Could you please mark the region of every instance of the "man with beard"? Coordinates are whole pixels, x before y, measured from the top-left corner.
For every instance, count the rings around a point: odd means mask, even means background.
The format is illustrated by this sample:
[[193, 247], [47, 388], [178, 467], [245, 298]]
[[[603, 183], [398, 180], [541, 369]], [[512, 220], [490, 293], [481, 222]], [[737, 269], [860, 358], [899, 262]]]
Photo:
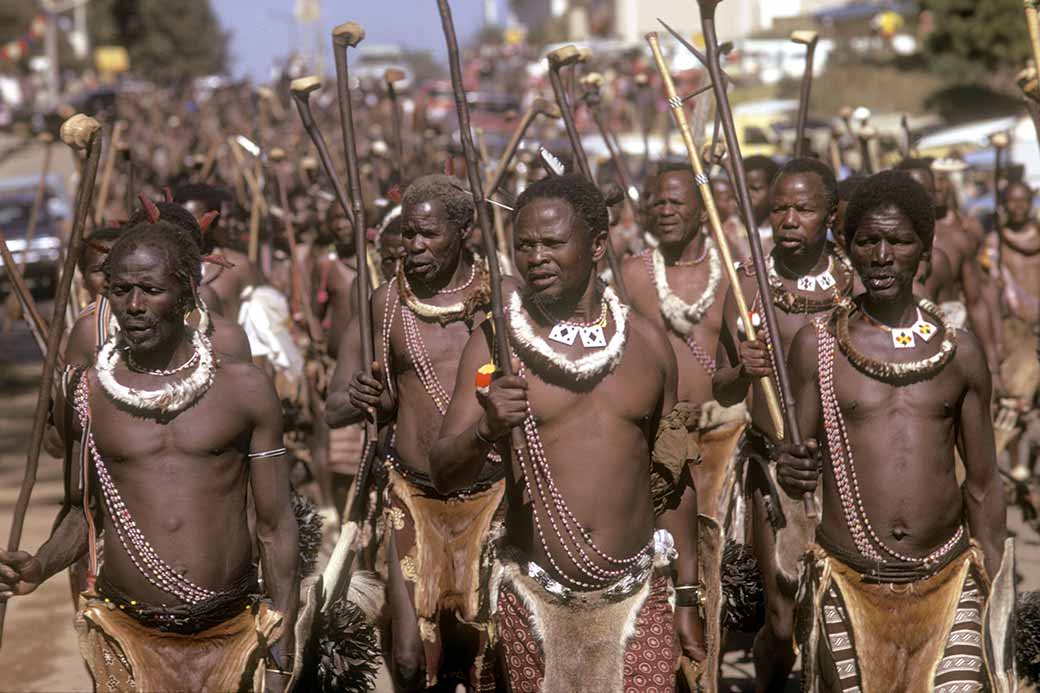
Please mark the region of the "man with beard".
[[[777, 509], [782, 500], [775, 491], [775, 470], [768, 464], [777, 438], [758, 379], [773, 374], [772, 353], [767, 341], [747, 341], [731, 290], [726, 300], [713, 389], [718, 402], [726, 407], [750, 398], [751, 423], [740, 454], [745, 463], [746, 485], [752, 502], [753, 544], [763, 578], [767, 602], [766, 623], [756, 638], [754, 648], [757, 691], [782, 689], [796, 658], [793, 646], [793, 617], [797, 561], [805, 546], [779, 545]], [[794, 159], [781, 168], [772, 186], [770, 216], [775, 244], [767, 257], [769, 279], [784, 350], [803, 325], [826, 316], [853, 287], [853, 274], [843, 250], [827, 240], [828, 229], [834, 222], [838, 200], [836, 180], [830, 168], [814, 159]], [[762, 317], [762, 300], [752, 266], [742, 266], [741, 286], [762, 340], [769, 339]], [[805, 519], [800, 503], [784, 503], [782, 507], [788, 524]]]
[[[1034, 192], [1025, 182], [1017, 181], [1008, 184], [1003, 195], [1004, 223], [998, 226], [998, 233], [988, 240], [990, 270], [1000, 291], [999, 302], [1001, 313], [1001, 352], [1003, 356], [1000, 373], [1006, 396], [1014, 402], [1007, 402], [1022, 414], [1033, 409], [1040, 378], [1040, 362], [1037, 357], [1037, 336], [1040, 329], [1040, 228], [1033, 217]], [[1025, 462], [1029, 457], [1028, 453], [1018, 457], [1019, 461], [1011, 473], [1021, 480], [1028, 478], [1032, 471]]]
[[501, 466], [489, 463], [464, 487], [442, 494], [432, 483], [430, 453], [448, 407], [462, 349], [489, 306], [488, 269], [463, 248], [474, 217], [472, 199], [457, 180], [444, 175], [429, 175], [415, 181], [403, 194], [401, 223], [403, 259], [394, 278], [376, 291], [371, 299], [377, 363], [359, 363], [360, 341], [356, 320], [345, 332], [326, 407], [326, 420], [334, 427], [359, 421], [369, 411], [388, 427], [384, 457], [390, 481], [387, 521], [399, 560], [398, 567], [407, 585], [406, 604], [393, 603], [392, 631], [386, 639], [392, 650], [392, 669], [400, 687], [412, 691], [450, 680], [481, 691], [481, 685], [493, 685], [493, 658], [487, 656], [488, 628], [479, 618], [480, 555], [504, 491]]
[[[33, 557], [25, 552], [0, 553], [0, 599], [31, 592], [44, 580], [87, 553], [91, 570], [77, 619], [80, 648], [96, 685], [113, 690], [236, 690], [246, 680], [250, 690], [284, 690], [293, 669], [294, 625], [298, 599], [297, 528], [290, 502], [289, 466], [283, 445], [280, 403], [268, 379], [250, 363], [217, 363], [207, 336], [184, 321], [194, 304], [201, 265], [197, 247], [180, 227], [163, 221], [130, 230], [112, 247], [104, 266], [112, 312], [120, 327], [106, 343], [95, 367], [71, 371], [57, 408], [64, 435], [82, 437], [82, 490], [61, 513], [50, 538]], [[97, 575], [95, 543], [97, 521], [108, 538], [101, 574]], [[255, 543], [259, 550], [266, 599], [262, 599], [253, 557]], [[256, 509], [255, 533], [247, 520], [246, 504], [250, 494]]]
[[[699, 559], [719, 567], [724, 543], [722, 525], [730, 505], [732, 486], [724, 486], [746, 418], [746, 407], [724, 408], [713, 400], [712, 387], [716, 352], [728, 284], [724, 275], [720, 253], [704, 227], [705, 212], [689, 165], [665, 165], [659, 169], [647, 210], [648, 230], [658, 242], [658, 247], [625, 260], [623, 274], [634, 310], [666, 332], [678, 365], [678, 401], [693, 404], [690, 419], [686, 422], [692, 441], [700, 449], [701, 463], [691, 470], [702, 515], [699, 530]], [[717, 585], [708, 585], [708, 641], [716, 644], [718, 636], [714, 615], [721, 595]], [[715, 665], [705, 668], [715, 677]]]
[[[815, 490], [822, 470], [822, 520], [806, 564], [802, 652], [803, 676], [813, 690], [1002, 691], [1013, 687], [1011, 656], [1005, 644], [1014, 591], [1010, 539], [1006, 546], [1005, 505], [990, 421], [990, 379], [981, 345], [970, 333], [954, 328], [936, 305], [913, 295], [914, 278], [931, 245], [935, 221], [932, 198], [902, 171], [877, 173], [863, 184], [847, 207], [847, 250], [866, 292], [842, 304], [829, 319], [802, 328], [788, 353], [800, 427], [808, 438], [802, 446], [784, 444], [776, 454], [780, 484], [793, 498]], [[959, 449], [964, 471], [963, 487], [958, 481], [954, 449]]]
[[[595, 265], [604, 255], [609, 221], [605, 201], [595, 185], [579, 175], [546, 178], [528, 187], [517, 200], [513, 222], [515, 259], [527, 288], [503, 292], [516, 375], [474, 382], [494, 359], [489, 331], [474, 333], [462, 353], [454, 394], [430, 460], [434, 483], [442, 490], [465, 488], [479, 478], [489, 453], [496, 450], [512, 462], [504, 537], [496, 543], [489, 596], [510, 690], [672, 691], [677, 654], [673, 636], [677, 629], [682, 653], [699, 661], [705, 656], [699, 608], [705, 588], [698, 580], [695, 489], [686, 481], [688, 458], [683, 412], [675, 411], [677, 378], [676, 358], [663, 332], [650, 321], [627, 310], [612, 291], [596, 279]], [[677, 548], [675, 615], [669, 605], [667, 577], [654, 575], [655, 555], [663, 565]], [[516, 459], [507, 441], [514, 426], [523, 431], [526, 451]]]
[[949, 281], [940, 289], [941, 307], [958, 328], [969, 324], [981, 342], [992, 374], [998, 374], [998, 356], [996, 338], [999, 328], [996, 312], [995, 296], [987, 296], [985, 281], [978, 259], [981, 237], [969, 231], [959, 215], [947, 202], [952, 193], [945, 187], [940, 187], [929, 161], [921, 159], [906, 159], [896, 167], [907, 173], [932, 196], [935, 204], [935, 248], [942, 253], [937, 261], [940, 267], [945, 264], [949, 267]]

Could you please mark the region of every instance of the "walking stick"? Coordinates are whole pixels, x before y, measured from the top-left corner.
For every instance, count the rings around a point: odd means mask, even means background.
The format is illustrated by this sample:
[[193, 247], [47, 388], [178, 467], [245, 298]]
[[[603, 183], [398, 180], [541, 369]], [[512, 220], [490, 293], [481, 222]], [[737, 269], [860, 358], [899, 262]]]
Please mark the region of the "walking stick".
[[1040, 17], [1038, 17], [1038, 5], [1037, 0], [1024, 0], [1024, 7], [1035, 69], [1040, 70]]
[[[582, 62], [588, 57], [572, 45], [567, 45], [550, 52], [546, 56], [549, 67], [549, 77], [556, 101], [563, 118], [577, 168], [587, 178], [595, 184], [581, 140], [573, 119], [573, 113], [561, 80], [559, 72], [561, 68]], [[606, 244], [606, 256], [619, 296], [624, 303], [630, 303], [630, 299], [622, 278], [620, 261], [609, 238]]]
[[[94, 206], [94, 226], [99, 226], [104, 218], [107, 205], [111, 180], [115, 165], [116, 155], [123, 131], [127, 126], [126, 121], [120, 120], [114, 124], [106, 153], [99, 187], [97, 200]], [[131, 210], [126, 213], [130, 214]]]
[[995, 133], [989, 140], [994, 148], [994, 190], [993, 195], [997, 232], [997, 251], [996, 255], [997, 277], [1001, 276], [1003, 268], [1003, 244], [1001, 236], [1001, 218], [1000, 209], [1001, 201], [1000, 186], [1004, 173], [1006, 150], [1010, 143], [1007, 133]]
[[[352, 110], [346, 52], [351, 47], [355, 47], [366, 37], [363, 28], [353, 21], [335, 27], [332, 32], [340, 112], [352, 205], [355, 253], [358, 258], [357, 286], [358, 290], [358, 314], [361, 337], [361, 358], [365, 368], [370, 368], [374, 358], [369, 275], [361, 260], [367, 257], [365, 220]], [[374, 415], [365, 419], [365, 430], [361, 461], [345, 517], [345, 522], [331, 558], [323, 574], [323, 583], [325, 587], [324, 609], [329, 609], [349, 587], [353, 563], [356, 553], [353, 546], [356, 535], [364, 519], [365, 505], [378, 436]]]
[[[7, 547], [8, 552], [18, 551], [25, 518], [35, 481], [51, 402], [51, 395], [64, 330], [66, 307], [70, 296], [72, 279], [83, 244], [83, 234], [93, 197], [103, 137], [100, 122], [83, 114], [76, 114], [62, 124], [60, 134], [62, 141], [75, 150], [87, 149], [87, 158], [76, 201], [73, 225], [54, 301], [53, 312], [48, 331], [47, 348], [35, 411], [25, 472], [16, 504]], [[0, 645], [2, 645], [2, 629], [7, 602], [0, 604]]]
[[136, 199], [135, 193], [134, 174], [135, 174], [131, 148], [127, 142], [121, 142], [119, 146], [119, 150], [125, 166], [125, 195], [124, 202], [127, 216], [131, 215], [134, 207], [134, 202]]
[[11, 281], [12, 289], [22, 309], [22, 315], [40, 349], [42, 355], [47, 356], [46, 336], [49, 330], [41, 315], [28, 287], [25, 283], [22, 271], [17, 266], [7, 244], [5, 235], [0, 230], [0, 256]]
[[405, 74], [400, 68], [389, 68], [383, 73], [391, 106], [392, 130], [400, 180], [405, 180], [405, 165], [402, 126], [402, 120], [395, 83], [401, 81], [405, 78]]
[[310, 93], [322, 87], [319, 77], [313, 76], [305, 76], [292, 81], [290, 87], [292, 95], [305, 130], [315, 146], [323, 169], [332, 184], [335, 196], [344, 211], [347, 218], [353, 228], [355, 224], [351, 205], [341, 180], [335, 169], [325, 140], [313, 117], [309, 103]]
[[905, 140], [905, 148], [903, 151], [903, 156], [907, 158], [911, 157], [913, 152], [913, 136], [907, 115], [903, 114], [901, 117], [901, 128], [903, 132]]
[[[490, 275], [492, 319], [496, 350], [499, 355], [498, 371], [505, 377], [513, 375], [510, 356], [511, 350], [504, 313], [500, 269], [492, 230], [488, 219], [484, 193], [480, 179], [476, 152], [472, 139], [468, 104], [463, 84], [457, 39], [448, 0], [437, 0], [447, 47], [455, 102], [460, 124], [460, 134], [467, 165], [467, 177], [475, 203], [477, 218]], [[512, 480], [514, 484], [521, 478], [519, 459], [524, 453], [526, 443], [519, 427], [511, 430], [512, 466]]]
[[626, 164], [602, 117], [600, 106], [602, 102], [601, 86], [604, 78], [597, 73], [591, 73], [582, 78], [582, 83], [585, 89], [581, 99], [590, 113], [606, 146], [617, 177], [624, 189], [624, 197], [626, 204], [634, 220], [638, 220], [638, 215], [633, 197], [635, 189]]
[[322, 341], [322, 331], [312, 309], [309, 292], [306, 288], [297, 264], [297, 246], [288, 195], [289, 182], [282, 164], [287, 159], [284, 149], [276, 147], [269, 152], [268, 158], [272, 165], [279, 203], [283, 210], [283, 225], [290, 251], [290, 262], [291, 302], [294, 316], [302, 312], [306, 329], [312, 344], [317, 345]]
[[794, 149], [795, 157], [806, 157], [805, 129], [808, 113], [813, 76], [813, 69], [814, 55], [818, 39], [817, 32], [809, 30], [796, 30], [790, 34], [790, 40], [798, 44], [806, 46], [806, 57], [800, 92], [799, 108], [797, 117], [796, 140]]
[[[709, 220], [709, 227], [716, 245], [721, 253], [727, 278], [733, 291], [738, 310], [749, 340], [757, 340], [758, 336], [751, 320], [749, 308], [733, 263], [731, 252], [713, 196], [710, 181], [703, 168], [689, 124], [676, 91], [673, 80], [661, 53], [657, 32], [650, 32], [645, 36], [662, 79], [670, 109], [683, 140]], [[769, 375], [759, 379], [774, 428], [779, 431], [784, 431], [784, 421], [776, 391]]]
[[52, 157], [52, 146], [54, 139], [50, 133], [41, 133], [37, 139], [44, 147], [44, 157], [41, 172], [29, 218], [26, 231], [24, 245], [25, 250], [21, 270], [23, 274], [28, 264], [29, 251], [38, 224], [39, 214], [43, 204]]
[[875, 160], [871, 142], [877, 135], [876, 130], [867, 123], [857, 132], [857, 139], [859, 143], [862, 161], [862, 165], [864, 172], [868, 175], [873, 175], [877, 170], [877, 164]]
[[485, 192], [489, 198], [494, 196], [506, 174], [519, 146], [529, 127], [536, 117], [540, 115], [554, 119], [560, 118], [560, 112], [557, 106], [538, 96], [531, 104], [522, 116], [509, 141], [492, 175], [485, 185]]
[[[800, 445], [802, 441], [795, 412], [796, 405], [785, 360], [784, 348], [768, 278], [768, 273], [760, 238], [751, 212], [752, 208], [745, 170], [731, 108], [723, 82], [718, 57], [718, 42], [715, 25], [714, 13], [719, 0], [697, 0], [700, 10], [708, 60], [707, 65], [711, 78], [736, 180], [736, 188], [741, 204], [762, 305], [765, 327], [771, 344], [775, 372], [784, 415], [785, 431], [777, 431], [779, 438], [787, 438], [793, 445]], [[814, 496], [809, 492], [802, 496], [807, 517], [814, 519], [817, 515]]]

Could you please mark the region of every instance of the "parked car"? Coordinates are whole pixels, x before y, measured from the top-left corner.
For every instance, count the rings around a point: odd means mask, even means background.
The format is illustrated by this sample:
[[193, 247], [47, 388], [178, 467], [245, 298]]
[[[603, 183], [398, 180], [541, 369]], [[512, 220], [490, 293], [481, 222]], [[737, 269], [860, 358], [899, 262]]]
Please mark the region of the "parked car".
[[[26, 237], [39, 180], [36, 176], [14, 178], [0, 181], [0, 230], [4, 234], [9, 249], [16, 264], [23, 268], [25, 278], [30, 287], [52, 290], [57, 278], [61, 256], [62, 225], [71, 216], [71, 208], [61, 180], [57, 175], [50, 175], [45, 181], [44, 195], [33, 236], [27, 245]], [[5, 270], [0, 275], [0, 286], [6, 291], [9, 280]], [[0, 268], [4, 261], [0, 259]]]

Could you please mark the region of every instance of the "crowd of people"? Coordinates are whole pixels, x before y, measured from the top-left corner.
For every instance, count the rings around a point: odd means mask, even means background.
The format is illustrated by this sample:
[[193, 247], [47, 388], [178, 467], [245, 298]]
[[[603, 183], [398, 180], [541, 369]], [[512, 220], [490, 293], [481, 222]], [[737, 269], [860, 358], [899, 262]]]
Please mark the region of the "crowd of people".
[[[101, 113], [113, 168], [85, 234], [46, 445], [64, 463], [65, 499], [49, 540], [33, 551], [0, 552], [0, 601], [27, 594], [68, 568], [81, 650], [97, 690], [717, 691], [721, 656], [741, 632], [754, 637], [755, 691], [784, 690], [797, 661], [807, 691], [1012, 691], [1018, 678], [1040, 684], [1040, 638], [1021, 597], [1016, 656], [1014, 548], [1005, 524], [1009, 506], [1036, 519], [1040, 302], [1040, 228], [1028, 182], [1006, 174], [986, 225], [963, 209], [964, 162], [908, 156], [875, 174], [861, 158], [762, 157], [737, 162], [713, 148], [700, 152], [707, 177], [676, 157], [627, 167], [603, 162], [590, 181], [551, 117], [536, 119], [512, 162], [483, 145], [480, 178], [505, 165], [501, 183], [479, 210], [451, 119], [434, 121], [422, 97], [391, 94], [382, 83], [351, 89], [359, 170], [356, 179], [340, 156], [325, 170], [293, 109], [288, 77], [269, 87], [122, 93]], [[616, 97], [606, 98], [610, 127], [658, 129], [667, 121], [663, 99], [634, 107], [620, 94], [659, 86], [649, 69], [616, 75]], [[343, 146], [335, 89], [312, 98], [317, 124], [335, 153]], [[341, 179], [361, 193], [365, 246], [335, 191]], [[600, 99], [574, 102], [587, 126]], [[482, 235], [482, 214], [491, 215], [495, 232]]]

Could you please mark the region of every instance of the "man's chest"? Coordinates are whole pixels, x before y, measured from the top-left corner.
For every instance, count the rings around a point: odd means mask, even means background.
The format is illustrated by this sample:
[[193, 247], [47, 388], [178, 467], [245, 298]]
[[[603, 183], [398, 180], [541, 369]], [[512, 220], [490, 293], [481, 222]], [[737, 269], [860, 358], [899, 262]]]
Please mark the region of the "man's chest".
[[955, 422], [958, 417], [965, 390], [964, 384], [950, 364], [932, 378], [909, 384], [897, 386], [866, 375], [853, 366], [839, 351], [835, 357], [833, 380], [834, 395], [842, 415], [848, 424], [870, 424], [878, 435], [886, 435], [912, 421], [944, 421]]

